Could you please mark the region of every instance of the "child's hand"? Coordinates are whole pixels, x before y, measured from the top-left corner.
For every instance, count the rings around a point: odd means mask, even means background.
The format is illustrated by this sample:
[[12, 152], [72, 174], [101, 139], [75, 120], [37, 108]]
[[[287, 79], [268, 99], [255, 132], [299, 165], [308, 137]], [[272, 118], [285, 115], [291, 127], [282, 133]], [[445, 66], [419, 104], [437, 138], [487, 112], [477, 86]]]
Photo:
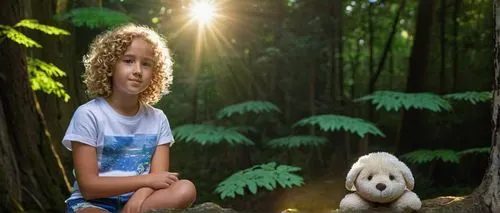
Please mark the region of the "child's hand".
[[148, 175], [148, 184], [151, 188], [156, 189], [160, 189], [167, 188], [175, 182], [178, 181], [178, 173], [164, 172], [160, 173], [153, 173]]
[[142, 204], [144, 200], [145, 199], [134, 198], [136, 197], [132, 196], [131, 199], [128, 200], [126, 204], [122, 210], [122, 213], [139, 213], [141, 212]]

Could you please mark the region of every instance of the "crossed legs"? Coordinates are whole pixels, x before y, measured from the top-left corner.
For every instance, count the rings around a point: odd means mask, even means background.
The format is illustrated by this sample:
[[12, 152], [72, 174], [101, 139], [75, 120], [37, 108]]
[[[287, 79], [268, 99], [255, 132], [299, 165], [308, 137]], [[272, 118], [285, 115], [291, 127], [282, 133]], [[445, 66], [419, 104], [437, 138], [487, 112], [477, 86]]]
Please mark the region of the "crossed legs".
[[[142, 205], [141, 212], [146, 212], [153, 209], [163, 209], [167, 208], [176, 209], [180, 209], [187, 208], [192, 205], [196, 198], [196, 189], [194, 185], [191, 181], [187, 180], [179, 180], [173, 184], [168, 188], [158, 190], [154, 192], [144, 201]], [[85, 208], [78, 211], [77, 213], [106, 213], [108, 212], [101, 209], [95, 208]]]

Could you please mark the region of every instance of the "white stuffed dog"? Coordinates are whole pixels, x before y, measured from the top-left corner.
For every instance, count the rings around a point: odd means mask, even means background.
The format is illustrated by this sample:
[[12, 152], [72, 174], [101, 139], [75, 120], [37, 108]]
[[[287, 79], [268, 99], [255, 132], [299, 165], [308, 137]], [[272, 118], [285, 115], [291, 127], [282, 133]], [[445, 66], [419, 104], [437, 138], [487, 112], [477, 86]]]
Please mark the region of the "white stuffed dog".
[[375, 152], [360, 157], [356, 163], [355, 162], [347, 175], [345, 186], [349, 191], [353, 191], [353, 193], [347, 194], [340, 202], [340, 211], [357, 211], [372, 210], [381, 207], [386, 207], [396, 212], [403, 212], [417, 210], [421, 209], [421, 201], [417, 195], [411, 191], [414, 186], [414, 179], [410, 170], [406, 165], [393, 155], [385, 152]]

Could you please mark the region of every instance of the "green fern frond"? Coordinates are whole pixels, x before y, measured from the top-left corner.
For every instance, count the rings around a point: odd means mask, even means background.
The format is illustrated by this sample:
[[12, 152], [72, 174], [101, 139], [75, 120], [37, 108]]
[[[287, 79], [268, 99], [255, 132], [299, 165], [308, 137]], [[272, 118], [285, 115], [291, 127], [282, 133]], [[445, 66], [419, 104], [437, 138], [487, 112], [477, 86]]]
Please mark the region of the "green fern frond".
[[302, 119], [294, 124], [293, 127], [311, 125], [318, 125], [321, 130], [329, 132], [340, 131], [345, 131], [356, 134], [360, 137], [364, 137], [366, 134], [371, 133], [369, 134], [385, 137], [385, 136], [375, 125], [368, 121], [358, 118], [353, 118], [345, 116], [339, 115], [319, 115]]
[[251, 133], [249, 132], [257, 133], [258, 131], [255, 127], [249, 126], [231, 126], [233, 127], [228, 127], [228, 129], [238, 131], [236, 132], [247, 133]]
[[310, 146], [314, 147], [319, 146], [324, 144], [328, 141], [326, 138], [322, 137], [307, 135], [298, 135], [296, 136], [291, 136], [279, 138], [274, 139], [267, 142], [266, 145], [272, 147], [272, 148], [285, 147], [290, 149], [293, 148], [297, 148], [301, 146]]
[[74, 25], [79, 27], [84, 26], [91, 28], [107, 27], [111, 27], [127, 23], [131, 21], [130, 17], [123, 13], [105, 8], [78, 8], [67, 12], [66, 14], [56, 16], [56, 19], [63, 20], [69, 19], [72, 23]]
[[435, 94], [429, 93], [406, 93], [391, 91], [377, 91], [372, 94], [361, 97], [355, 101], [368, 101], [375, 105], [377, 110], [383, 108], [388, 111], [397, 111], [404, 107], [405, 110], [414, 109], [426, 109], [435, 112], [448, 111], [452, 109], [451, 105], [444, 99], [439, 96]]
[[248, 145], [255, 145], [252, 141], [237, 131], [236, 130], [223, 127], [206, 124], [187, 124], [178, 127], [173, 130], [174, 137], [178, 140], [188, 142], [195, 142], [204, 145], [219, 144], [225, 141], [231, 145], [241, 145], [239, 144]]
[[27, 60], [28, 67], [28, 71], [30, 76], [30, 80], [31, 86], [33, 91], [37, 91], [39, 90], [48, 94], [53, 94], [61, 98], [66, 102], [70, 99], [70, 96], [65, 92], [63, 84], [53, 79], [55, 77], [63, 77], [67, 75], [64, 72], [54, 65], [50, 63], [50, 64], [35, 58], [28, 57]]
[[458, 152], [458, 155], [463, 156], [463, 155], [474, 154], [483, 154], [487, 153], [486, 154], [490, 152], [491, 150], [491, 148], [489, 147], [484, 147], [482, 148], [474, 148], [465, 150]]
[[14, 27], [23, 27], [35, 30], [38, 30], [47, 34], [52, 35], [67, 35], [71, 34], [69, 32], [59, 28], [47, 25], [39, 24], [37, 20], [31, 19], [24, 19], [17, 23]]
[[275, 105], [269, 102], [265, 101], [247, 101], [245, 102], [228, 106], [218, 111], [216, 115], [217, 119], [221, 119], [225, 117], [229, 117], [233, 115], [234, 114], [244, 114], [250, 112], [258, 113], [271, 112], [280, 112], [279, 108]]
[[40, 44], [18, 31], [14, 28], [10, 26], [2, 25], [0, 25], [0, 36], [4, 35], [11, 40], [17, 43], [25, 46], [29, 48], [31, 47], [35, 47], [39, 48], [43, 47]]
[[278, 185], [284, 188], [290, 188], [294, 186], [300, 186], [304, 183], [302, 177], [292, 173], [300, 170], [300, 168], [286, 165], [279, 165], [278, 167], [276, 162], [272, 162], [265, 164], [257, 165], [247, 169], [239, 171], [235, 173], [220, 183], [214, 191], [219, 194], [221, 199], [228, 197], [234, 198], [237, 195], [245, 196], [245, 187], [253, 194], [256, 194], [259, 187], [263, 187], [271, 191], [275, 189]]
[[416, 164], [423, 164], [436, 160], [440, 160], [444, 162], [457, 163], [459, 163], [459, 157], [458, 153], [452, 150], [447, 150], [441, 149], [443, 150], [419, 150], [405, 154], [400, 156], [403, 160], [404, 159], [408, 160], [408, 162]]
[[493, 96], [491, 91], [481, 91], [483, 92], [467, 91], [469, 92], [458, 93], [448, 94], [443, 96], [444, 98], [452, 100], [465, 101], [474, 104], [482, 102], [487, 102], [491, 101]]

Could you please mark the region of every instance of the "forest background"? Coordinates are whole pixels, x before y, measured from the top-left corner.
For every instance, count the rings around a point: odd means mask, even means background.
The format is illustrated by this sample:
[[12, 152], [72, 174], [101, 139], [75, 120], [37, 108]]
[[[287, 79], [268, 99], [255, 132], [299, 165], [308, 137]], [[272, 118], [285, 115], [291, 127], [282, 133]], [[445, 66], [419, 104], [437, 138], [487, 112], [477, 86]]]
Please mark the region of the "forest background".
[[[390, 0], [369, 1], [323, 0], [312, 1], [296, 0], [227, 0], [211, 1], [215, 6], [215, 17], [203, 26], [189, 15], [193, 2], [186, 0], [39, 0], [10, 0], [3, 3], [0, 25], [0, 45], [27, 46], [21, 50], [27, 57], [28, 74], [35, 99], [33, 115], [6, 115], [7, 125], [16, 118], [16, 126], [28, 125], [34, 118], [39, 126], [11, 134], [37, 141], [25, 149], [40, 149], [41, 156], [23, 158], [23, 146], [2, 149], [2, 154], [10, 150], [19, 158], [3, 156], [2, 174], [9, 174], [8, 163], [30, 165], [12, 169], [13, 178], [3, 179], [2, 183], [32, 182], [34, 187], [23, 186], [7, 188], [2, 208], [59, 209], [73, 180], [71, 153], [59, 144], [76, 107], [88, 101], [81, 77], [83, 71], [82, 58], [94, 36], [109, 28], [127, 22], [134, 22], [151, 26], [166, 37], [175, 62], [173, 90], [156, 105], [167, 114], [176, 139], [171, 158], [171, 170], [194, 182], [198, 189], [197, 203], [212, 201], [227, 207], [264, 212], [277, 212], [286, 208], [321, 210], [337, 208], [341, 198], [345, 195], [344, 180], [348, 169], [359, 156], [374, 151], [387, 151], [395, 154], [410, 166], [416, 179], [415, 192], [423, 199], [444, 195], [465, 195], [471, 193], [481, 182], [486, 170], [491, 142], [491, 89], [493, 84], [494, 18], [491, 0], [434, 0], [424, 1]], [[18, 30], [37, 44], [11, 34], [11, 29]], [[41, 170], [47, 174], [48, 180], [33, 180]], [[47, 192], [39, 183], [56, 183]], [[9, 99], [7, 90], [2, 90], [4, 101]], [[42, 159], [43, 166], [32, 163]]]

